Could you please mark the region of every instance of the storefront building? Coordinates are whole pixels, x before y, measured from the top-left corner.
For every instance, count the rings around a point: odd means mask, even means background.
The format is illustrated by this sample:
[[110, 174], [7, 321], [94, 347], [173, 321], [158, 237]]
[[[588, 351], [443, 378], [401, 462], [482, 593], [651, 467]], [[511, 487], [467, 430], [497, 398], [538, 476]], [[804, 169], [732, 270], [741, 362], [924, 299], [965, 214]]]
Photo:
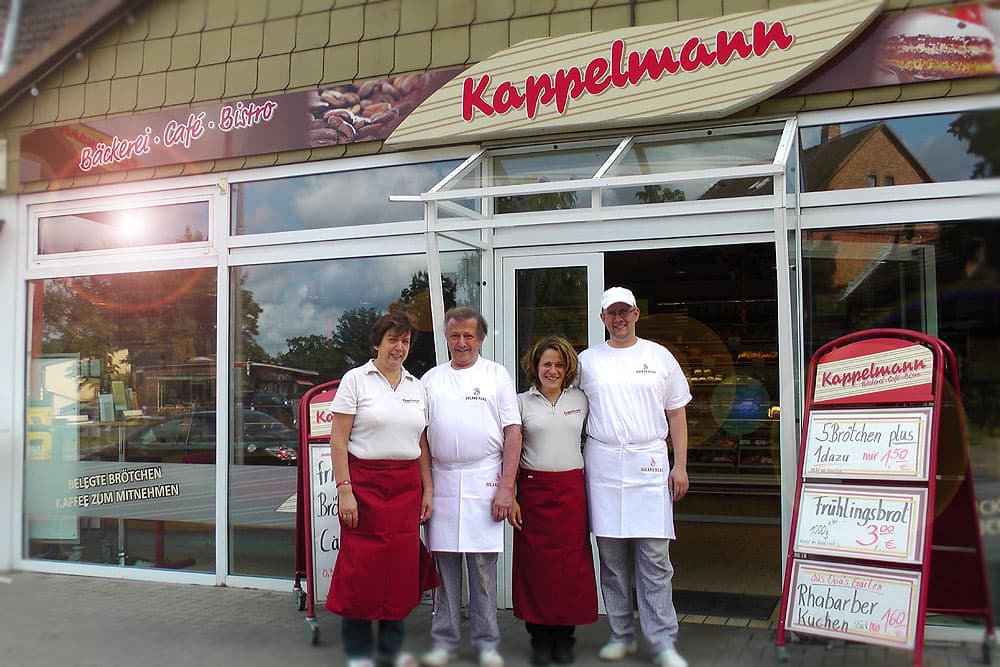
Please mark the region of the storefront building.
[[493, 325], [483, 352], [517, 373], [519, 357], [538, 336], [560, 331], [581, 349], [604, 339], [597, 304], [605, 285], [628, 285], [640, 300], [639, 335], [668, 345], [688, 373], [694, 399], [689, 408], [691, 493], [678, 508], [677, 587], [765, 605], [779, 595], [795, 486], [805, 365], [816, 348], [844, 333], [876, 327], [908, 328], [940, 336], [957, 353], [988, 568], [1000, 578], [1000, 191], [1000, 7], [994, 3], [589, 1], [301, 3], [151, 0], [117, 23], [0, 109], [6, 157], [0, 201], [0, 363], [11, 380], [0, 385], [0, 488], [11, 490], [0, 516], [0, 568], [286, 589], [293, 572], [297, 400], [307, 389], [367, 360], [367, 326], [394, 301], [407, 305], [423, 331], [406, 366], [417, 375], [445, 359], [442, 312], [455, 303], [479, 306]]

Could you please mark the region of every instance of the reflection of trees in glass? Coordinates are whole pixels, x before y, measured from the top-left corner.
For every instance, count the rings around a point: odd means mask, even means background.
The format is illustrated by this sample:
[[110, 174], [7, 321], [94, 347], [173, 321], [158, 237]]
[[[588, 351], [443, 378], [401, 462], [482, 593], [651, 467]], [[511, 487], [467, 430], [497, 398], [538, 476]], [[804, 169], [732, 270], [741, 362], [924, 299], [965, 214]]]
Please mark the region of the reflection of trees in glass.
[[555, 193], [545, 193], [530, 195], [523, 195], [495, 198], [496, 214], [516, 213], [536, 211], [573, 209], [577, 207], [577, 192], [557, 192]]
[[[317, 371], [321, 382], [341, 377], [347, 370], [365, 364], [374, 354], [369, 340], [371, 325], [389, 309], [387, 303], [383, 309], [367, 306], [347, 310], [338, 319], [334, 330], [327, 335], [314, 334], [286, 339], [288, 350], [275, 358], [275, 362], [284, 366]], [[398, 301], [413, 318], [419, 333], [411, 346], [410, 354], [406, 364], [407, 369], [418, 377], [435, 365], [434, 341], [427, 271], [420, 271], [412, 275], [409, 285], [401, 290]], [[445, 309], [456, 306], [456, 281], [446, 275], [442, 280]]]
[[659, 185], [647, 185], [635, 194], [636, 198], [642, 203], [646, 204], [685, 201], [687, 197], [682, 190], [669, 188]]
[[[414, 320], [419, 333], [412, 344], [406, 367], [412, 373], [418, 377], [435, 365], [436, 361], [433, 337], [433, 330], [428, 273], [424, 271], [419, 271], [411, 277], [410, 285], [400, 292], [399, 302], [405, 306], [407, 311]], [[447, 276], [442, 276], [443, 299], [445, 311], [457, 305], [456, 295], [457, 289], [456, 281]], [[469, 277], [461, 275], [464, 271], [460, 269], [459, 283]]]
[[100, 359], [102, 363], [101, 391], [108, 391], [110, 379], [122, 379], [134, 387], [129, 374], [142, 369], [184, 362], [194, 357], [215, 357], [216, 283], [214, 271], [207, 269], [79, 277], [46, 281], [41, 309], [41, 352], [45, 354], [78, 354], [81, 359]]
[[343, 354], [347, 369], [362, 365], [372, 358], [373, 351], [369, 339], [371, 328], [375, 321], [384, 314], [381, 310], [370, 307], [362, 307], [346, 311], [339, 319], [335, 330], [332, 336], [332, 344]]
[[968, 144], [968, 152], [980, 157], [973, 167], [971, 177], [975, 179], [992, 177], [1000, 175], [1000, 114], [995, 111], [978, 111], [961, 114], [949, 124], [948, 131], [952, 135]]
[[313, 334], [313, 335], [294, 337], [286, 340], [289, 349], [279, 357], [278, 361], [281, 365], [300, 369], [318, 371], [321, 381], [341, 376], [347, 367], [343, 351], [335, 347], [331, 338], [323, 335]]

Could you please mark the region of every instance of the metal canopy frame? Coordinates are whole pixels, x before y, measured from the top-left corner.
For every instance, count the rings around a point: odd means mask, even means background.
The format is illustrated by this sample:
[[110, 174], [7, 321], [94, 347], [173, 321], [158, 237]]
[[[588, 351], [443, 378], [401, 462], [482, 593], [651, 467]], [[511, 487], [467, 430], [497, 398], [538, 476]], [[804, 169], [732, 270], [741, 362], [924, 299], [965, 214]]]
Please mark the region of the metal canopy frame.
[[[716, 213], [720, 211], [772, 209], [775, 215], [774, 232], [779, 256], [788, 256], [785, 210], [787, 204], [786, 167], [796, 142], [797, 120], [792, 118], [706, 129], [688, 130], [654, 135], [626, 136], [617, 141], [580, 141], [513, 147], [478, 150], [426, 192], [419, 195], [393, 195], [391, 201], [423, 202], [429, 285], [436, 357], [439, 364], [448, 359], [444, 335], [444, 312], [439, 238], [483, 252], [485, 262], [492, 264], [493, 232], [498, 229], [543, 224], [549, 225]], [[772, 161], [749, 165], [716, 167], [623, 176], [607, 176], [638, 140], [694, 141], [700, 138], [734, 137], [757, 133], [764, 129], [781, 130]], [[492, 162], [494, 157], [561, 151], [599, 146], [608, 147], [609, 155], [590, 178], [509, 185], [492, 185]], [[772, 194], [732, 198], [661, 203], [606, 206], [602, 195], [607, 189], [683, 183], [711, 179], [717, 180], [752, 177], [773, 178]], [[497, 198], [588, 191], [592, 194], [590, 205], [571, 209], [496, 214], [494, 203]], [[463, 182], [478, 170], [479, 186], [467, 187]], [[787, 276], [779, 277], [779, 287], [788, 290]], [[478, 204], [478, 210], [464, 204], [470, 200]], [[492, 275], [487, 265], [484, 275]]]

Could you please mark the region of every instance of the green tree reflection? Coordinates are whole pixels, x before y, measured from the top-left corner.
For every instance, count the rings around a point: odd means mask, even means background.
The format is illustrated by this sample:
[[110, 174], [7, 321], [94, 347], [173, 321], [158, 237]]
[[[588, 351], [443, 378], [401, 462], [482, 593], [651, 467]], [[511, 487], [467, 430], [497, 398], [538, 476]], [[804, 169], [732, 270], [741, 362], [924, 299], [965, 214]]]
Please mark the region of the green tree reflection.
[[949, 124], [948, 132], [957, 138], [967, 143], [969, 153], [979, 156], [972, 169], [971, 178], [977, 179], [994, 177], [1000, 175], [1000, 115], [994, 111], [975, 111], [961, 114]]

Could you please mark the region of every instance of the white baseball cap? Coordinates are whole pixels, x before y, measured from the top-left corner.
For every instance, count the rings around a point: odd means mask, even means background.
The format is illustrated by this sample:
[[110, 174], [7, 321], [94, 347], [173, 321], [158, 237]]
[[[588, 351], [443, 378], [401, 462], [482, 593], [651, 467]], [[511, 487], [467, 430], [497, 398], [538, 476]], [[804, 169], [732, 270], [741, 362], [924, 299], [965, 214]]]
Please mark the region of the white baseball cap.
[[604, 291], [601, 301], [601, 306], [602, 310], [606, 310], [610, 306], [615, 303], [624, 303], [631, 307], [636, 307], [636, 301], [632, 291], [626, 288], [615, 286], [617, 287], [611, 287]]

